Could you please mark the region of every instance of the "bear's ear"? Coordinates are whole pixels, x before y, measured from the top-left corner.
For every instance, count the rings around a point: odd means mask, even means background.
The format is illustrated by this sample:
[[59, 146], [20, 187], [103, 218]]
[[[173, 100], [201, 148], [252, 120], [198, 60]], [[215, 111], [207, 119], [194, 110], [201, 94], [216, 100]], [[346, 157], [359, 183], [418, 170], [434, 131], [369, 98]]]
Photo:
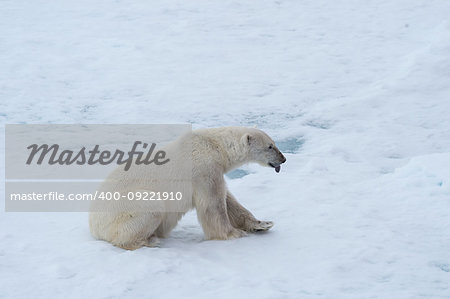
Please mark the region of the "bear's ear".
[[241, 138], [241, 142], [246, 145], [250, 145], [251, 143], [252, 138], [250, 134], [243, 134], [245, 135]]

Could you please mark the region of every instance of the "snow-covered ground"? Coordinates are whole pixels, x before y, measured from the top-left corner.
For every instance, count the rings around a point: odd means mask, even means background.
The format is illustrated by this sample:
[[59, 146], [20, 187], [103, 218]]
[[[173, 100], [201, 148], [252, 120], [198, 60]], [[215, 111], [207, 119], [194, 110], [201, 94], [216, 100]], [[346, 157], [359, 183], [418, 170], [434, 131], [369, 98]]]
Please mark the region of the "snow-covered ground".
[[[450, 298], [450, 2], [446, 0], [347, 1], [241, 1], [47, 0], [1, 0], [0, 8], [0, 122], [9, 123], [192, 123], [194, 128], [232, 125], [259, 126], [278, 141], [288, 160], [279, 174], [268, 168], [250, 165], [228, 177], [229, 187], [241, 202], [259, 218], [276, 222], [271, 232], [229, 241], [205, 241], [194, 212], [189, 213], [160, 248], [125, 251], [91, 238], [86, 213], [0, 213], [0, 298], [169, 298], [184, 297], [209, 298]], [[4, 133], [0, 133], [2, 145], [0, 161], [4, 159]], [[0, 192], [4, 204], [3, 183]]]

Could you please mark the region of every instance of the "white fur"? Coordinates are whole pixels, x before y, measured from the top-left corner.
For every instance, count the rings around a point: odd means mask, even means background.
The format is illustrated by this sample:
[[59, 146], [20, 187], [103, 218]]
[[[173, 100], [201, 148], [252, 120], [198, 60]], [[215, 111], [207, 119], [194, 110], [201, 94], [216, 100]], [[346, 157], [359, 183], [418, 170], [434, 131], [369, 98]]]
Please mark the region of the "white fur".
[[[89, 217], [90, 229], [93, 236], [98, 239], [105, 240], [124, 249], [136, 249], [143, 246], [157, 246], [159, 237], [166, 237], [186, 212], [194, 207], [197, 211], [198, 219], [202, 226], [206, 239], [229, 239], [244, 236], [248, 232], [262, 231], [270, 229], [274, 223], [258, 221], [251, 213], [238, 203], [234, 197], [228, 190], [223, 176], [227, 172], [248, 162], [256, 162], [268, 167], [268, 163], [279, 165], [285, 161], [284, 157], [274, 145], [273, 140], [265, 133], [255, 128], [233, 127], [224, 128], [201, 129], [181, 138], [165, 148], [167, 155], [173, 160], [164, 168], [160, 168], [158, 175], [163, 175], [171, 178], [176, 177], [180, 161], [192, 161], [192, 193], [192, 201], [187, 200], [183, 202], [182, 212], [172, 212], [165, 210], [164, 202], [160, 202], [161, 206], [158, 212], [140, 212], [136, 207], [141, 202], [113, 201], [99, 203], [95, 202]], [[120, 168], [114, 172], [100, 190], [114, 190], [122, 193], [141, 190], [155, 190], [155, 182], [150, 183], [144, 179], [156, 173], [149, 173], [150, 167], [132, 167], [127, 173]], [[188, 156], [179, 158], [180, 148], [192, 145], [192, 160]], [[176, 186], [171, 186], [172, 190], [176, 190]], [[100, 210], [107, 212], [94, 212]]]

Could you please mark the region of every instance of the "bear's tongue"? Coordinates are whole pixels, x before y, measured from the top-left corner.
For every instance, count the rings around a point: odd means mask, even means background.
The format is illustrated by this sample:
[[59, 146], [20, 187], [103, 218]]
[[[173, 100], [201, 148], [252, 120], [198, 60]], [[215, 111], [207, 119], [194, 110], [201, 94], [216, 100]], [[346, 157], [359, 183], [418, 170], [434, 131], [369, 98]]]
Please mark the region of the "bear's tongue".
[[276, 172], [279, 173], [281, 168], [281, 166], [276, 166], [275, 169]]

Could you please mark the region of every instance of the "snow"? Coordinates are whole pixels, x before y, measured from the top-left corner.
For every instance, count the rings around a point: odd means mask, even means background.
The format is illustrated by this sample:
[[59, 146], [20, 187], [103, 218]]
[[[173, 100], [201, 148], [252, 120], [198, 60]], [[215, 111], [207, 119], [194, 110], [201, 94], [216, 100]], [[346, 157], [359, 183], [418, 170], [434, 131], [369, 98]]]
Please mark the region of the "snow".
[[[5, 0], [0, 2], [0, 120], [3, 127], [7, 123], [192, 123], [194, 128], [232, 125], [257, 126], [272, 135], [286, 154], [287, 160], [278, 175], [271, 169], [250, 164], [227, 178], [229, 187], [239, 200], [260, 219], [274, 221], [275, 225], [270, 232], [228, 241], [205, 241], [194, 212], [189, 213], [160, 248], [145, 248], [130, 252], [91, 238], [85, 213], [0, 213], [0, 298], [43, 298], [54, 297], [132, 298], [136, 297], [261, 298], [450, 298], [450, 53], [450, 2], [417, 0], [380, 1], [201, 1], [85, 0], [45, 1]], [[5, 199], [2, 184], [0, 192], [2, 204]]]

